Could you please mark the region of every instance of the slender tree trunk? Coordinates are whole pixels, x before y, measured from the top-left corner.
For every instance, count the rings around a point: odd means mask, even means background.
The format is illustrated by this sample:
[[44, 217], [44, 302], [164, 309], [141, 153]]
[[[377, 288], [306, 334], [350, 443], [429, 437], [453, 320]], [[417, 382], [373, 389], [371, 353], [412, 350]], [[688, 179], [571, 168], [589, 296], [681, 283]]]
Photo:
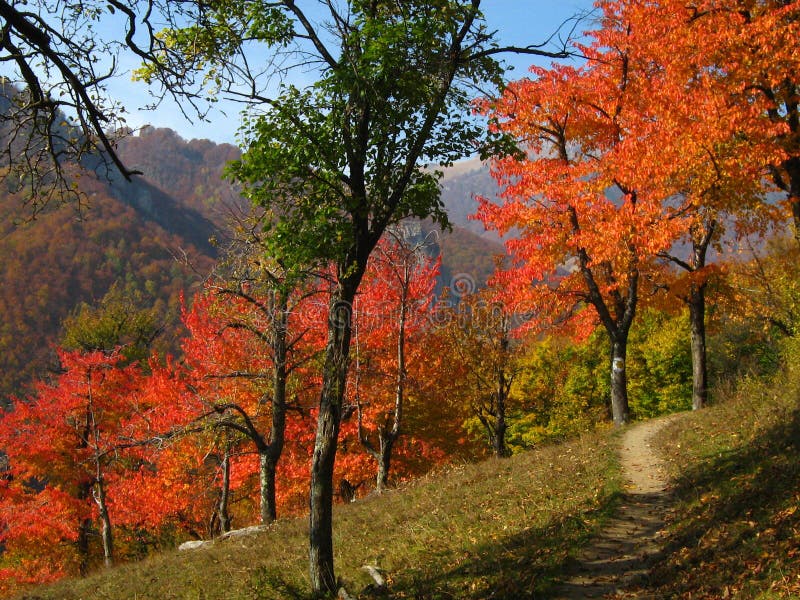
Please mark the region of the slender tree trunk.
[[708, 387], [705, 315], [705, 284], [692, 286], [688, 301], [690, 317], [692, 366], [693, 375], [692, 409], [697, 410], [705, 407], [708, 401]]
[[626, 361], [627, 347], [627, 335], [623, 336], [619, 335], [612, 339], [611, 382], [611, 399], [612, 419], [614, 424], [618, 426], [625, 424], [629, 421], [629, 410], [627, 392]]
[[507, 457], [509, 454], [505, 437], [507, 429], [506, 415], [507, 396], [508, 392], [505, 371], [502, 367], [498, 373], [498, 381], [497, 400], [495, 424], [494, 425], [493, 450], [496, 457], [500, 458]]
[[407, 318], [407, 297], [410, 284], [411, 270], [410, 265], [405, 263], [402, 283], [398, 329], [397, 354], [397, 366], [395, 392], [395, 403], [391, 429], [380, 437], [380, 448], [378, 460], [378, 468], [376, 484], [376, 489], [380, 493], [387, 487], [393, 448], [396, 441], [400, 435], [403, 413], [407, 372], [406, 367], [406, 339], [405, 335]]
[[[692, 401], [693, 411], [703, 408], [708, 403], [708, 386], [705, 320], [705, 293], [707, 285], [705, 280], [696, 280], [691, 284], [688, 295], [684, 299], [689, 308], [691, 336], [691, 349], [693, 378]], [[692, 232], [693, 245], [690, 265], [680, 265], [691, 273], [696, 273], [705, 267], [706, 263], [707, 250], [716, 231], [717, 224], [715, 219], [711, 218], [704, 221], [703, 228], [699, 223]]]
[[113, 537], [111, 525], [107, 507], [104, 506], [103, 510], [100, 513], [100, 518], [102, 525], [101, 532], [104, 554], [104, 566], [109, 567], [113, 566]]
[[288, 294], [278, 290], [274, 309], [272, 339], [274, 365], [273, 378], [272, 423], [268, 447], [259, 450], [260, 476], [260, 516], [262, 525], [273, 522], [277, 517], [276, 494], [276, 471], [285, 443], [286, 413], [287, 407], [288, 353], [287, 337], [288, 329]]
[[100, 444], [99, 427], [96, 421], [93, 405], [93, 398], [91, 377], [90, 373], [87, 377], [87, 386], [88, 390], [86, 412], [86, 427], [81, 445], [86, 446], [90, 445], [89, 441], [91, 436], [91, 446], [94, 451], [94, 482], [86, 492], [91, 494], [98, 508], [98, 514], [101, 525], [101, 538], [103, 549], [105, 567], [113, 566], [113, 535], [111, 521], [108, 509], [102, 459], [100, 451]]
[[505, 441], [505, 434], [507, 427], [504, 419], [498, 418], [495, 427], [494, 434], [492, 439], [493, 443], [493, 452], [496, 458], [500, 458], [507, 457], [509, 454]]
[[[581, 248], [578, 254], [580, 268], [589, 291], [588, 300], [594, 307], [609, 337], [611, 345], [611, 396], [610, 400], [612, 421], [617, 427], [629, 422], [629, 409], [627, 393], [626, 359], [628, 335], [635, 316], [638, 302], [638, 291], [639, 271], [636, 265], [638, 258], [632, 248], [630, 258], [633, 266], [629, 271], [625, 294], [619, 289], [614, 289], [610, 295], [611, 303], [607, 303], [596, 280], [594, 270], [590, 266], [591, 261], [587, 252]], [[575, 209], [570, 210], [574, 230], [577, 234], [580, 230]], [[611, 266], [602, 264], [597, 266], [601, 272], [606, 268], [610, 274]]]
[[507, 457], [510, 455], [508, 448], [505, 442], [505, 435], [506, 427], [504, 422], [502, 428], [502, 433], [499, 433], [497, 439], [499, 443], [497, 445], [495, 449], [495, 453], [498, 458], [502, 458]]
[[352, 325], [352, 304], [362, 272], [340, 283], [331, 300], [329, 313], [328, 336], [315, 444], [312, 457], [310, 495], [310, 526], [309, 531], [310, 549], [309, 553], [312, 590], [316, 594], [335, 593], [336, 587], [332, 537], [333, 487], [333, 475], [347, 374]]
[[[78, 534], [76, 543], [79, 559], [79, 572], [82, 577], [88, 575], [89, 553], [89, 538], [92, 526], [92, 522], [90, 518], [84, 518], [79, 521], [78, 528]], [[82, 500], [88, 500], [91, 495], [91, 482], [81, 483], [79, 487], [78, 498]]]
[[84, 519], [80, 521], [78, 535], [76, 543], [79, 557], [79, 573], [82, 577], [88, 575], [89, 537], [91, 529], [91, 519]]
[[104, 557], [104, 567], [111, 567], [113, 564], [113, 535], [111, 522], [107, 504], [106, 492], [104, 479], [100, 470], [100, 466], [98, 461], [97, 468], [99, 474], [95, 483], [93, 491], [93, 497], [98, 509], [98, 513], [101, 526], [101, 535]]
[[388, 485], [388, 481], [393, 449], [396, 437], [389, 433], [388, 435], [380, 437], [380, 450], [377, 459], [378, 467], [376, 481], [376, 492], [381, 493], [385, 490]]
[[222, 473], [222, 481], [217, 511], [219, 516], [220, 533], [223, 534], [230, 531], [231, 525], [229, 510], [230, 488], [230, 461], [228, 448], [226, 447], [220, 466]]

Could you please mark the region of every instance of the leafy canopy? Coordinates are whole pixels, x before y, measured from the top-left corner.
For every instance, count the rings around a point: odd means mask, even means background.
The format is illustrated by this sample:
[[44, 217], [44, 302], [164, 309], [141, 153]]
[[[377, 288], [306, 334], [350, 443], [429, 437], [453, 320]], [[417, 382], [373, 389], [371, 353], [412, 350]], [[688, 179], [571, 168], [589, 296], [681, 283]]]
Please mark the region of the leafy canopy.
[[[252, 113], [241, 128], [247, 151], [229, 170], [229, 176], [245, 184], [245, 192], [255, 203], [271, 207], [275, 215], [269, 226], [272, 254], [288, 264], [307, 264], [346, 256], [348, 249], [364, 241], [371, 247], [387, 225], [410, 216], [429, 217], [446, 226], [448, 220], [439, 198], [438, 170], [425, 168], [423, 162], [446, 165], [475, 151], [484, 133], [470, 115], [472, 86], [488, 80], [499, 83], [500, 67], [491, 56], [476, 57], [471, 49], [488, 38], [475, 3], [441, 1], [431, 2], [351, 2], [349, 16], [332, 12], [335, 55], [318, 38], [319, 79], [303, 89], [282, 83], [275, 98], [263, 99], [262, 112]], [[258, 29], [266, 44], [284, 44], [283, 34], [274, 35], [275, 30], [288, 31], [277, 12], [271, 26], [261, 22]]]

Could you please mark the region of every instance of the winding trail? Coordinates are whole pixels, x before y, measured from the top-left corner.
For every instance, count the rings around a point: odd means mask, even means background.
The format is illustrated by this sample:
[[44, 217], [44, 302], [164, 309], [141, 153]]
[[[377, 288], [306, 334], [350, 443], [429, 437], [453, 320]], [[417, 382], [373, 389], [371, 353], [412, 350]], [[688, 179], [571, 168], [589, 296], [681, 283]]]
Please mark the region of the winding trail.
[[669, 504], [667, 481], [661, 461], [650, 445], [650, 440], [657, 431], [679, 415], [673, 415], [643, 422], [630, 427], [621, 437], [620, 456], [623, 473], [628, 481], [625, 497], [615, 515], [568, 569], [561, 584], [557, 586], [551, 598], [561, 600], [574, 600], [586, 598], [620, 597], [645, 599], [657, 597], [636, 589], [646, 584], [648, 571], [654, 559], [659, 556], [661, 531], [664, 525], [664, 517]]

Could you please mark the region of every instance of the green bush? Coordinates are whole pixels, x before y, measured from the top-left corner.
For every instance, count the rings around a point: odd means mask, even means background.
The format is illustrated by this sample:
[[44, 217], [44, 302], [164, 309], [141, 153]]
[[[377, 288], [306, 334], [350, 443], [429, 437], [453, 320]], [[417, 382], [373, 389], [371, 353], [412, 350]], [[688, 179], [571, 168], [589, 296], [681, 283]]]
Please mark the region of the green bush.
[[692, 371], [690, 333], [687, 310], [674, 315], [661, 311], [650, 309], [642, 311], [631, 331], [628, 354], [628, 389], [629, 403], [633, 419], [643, 419], [677, 411], [690, 409], [692, 404]]
[[603, 332], [596, 332], [581, 344], [558, 338], [548, 338], [531, 344], [525, 357], [520, 361], [521, 367], [513, 392], [522, 408], [509, 418], [508, 445], [515, 451], [533, 446], [549, 440], [565, 439], [591, 429], [607, 417], [607, 400], [609, 392], [607, 344]]

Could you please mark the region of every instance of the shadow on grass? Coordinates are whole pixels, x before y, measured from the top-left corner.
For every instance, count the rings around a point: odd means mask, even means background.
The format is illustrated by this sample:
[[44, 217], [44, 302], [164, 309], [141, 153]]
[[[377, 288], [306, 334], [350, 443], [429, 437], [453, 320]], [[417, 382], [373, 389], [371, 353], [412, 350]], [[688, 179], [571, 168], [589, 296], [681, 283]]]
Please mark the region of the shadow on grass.
[[659, 589], [664, 597], [720, 598], [741, 594], [745, 597], [770, 589], [779, 595], [800, 593], [800, 551], [800, 460], [800, 410], [784, 411], [772, 426], [766, 428], [751, 441], [732, 448], [719, 447], [714, 456], [691, 467], [678, 478], [674, 491], [678, 503], [671, 518], [671, 533], [663, 554], [664, 558], [653, 570], [652, 579], [660, 582]]
[[251, 578], [251, 587], [254, 597], [258, 598], [275, 597], [275, 593], [280, 594], [280, 597], [289, 600], [307, 600], [311, 597], [307, 588], [300, 588], [296, 584], [289, 582], [279, 569], [267, 567], [262, 567], [255, 570]]
[[571, 561], [573, 555], [597, 532], [598, 524], [604, 522], [620, 503], [621, 495], [616, 493], [606, 498], [597, 508], [562, 519], [546, 527], [534, 528], [509, 536], [502, 534], [502, 522], [497, 525], [498, 533], [494, 542], [464, 549], [461, 553], [438, 557], [429, 564], [409, 569], [392, 582], [388, 598], [442, 599], [486, 599], [510, 600], [545, 597]]

